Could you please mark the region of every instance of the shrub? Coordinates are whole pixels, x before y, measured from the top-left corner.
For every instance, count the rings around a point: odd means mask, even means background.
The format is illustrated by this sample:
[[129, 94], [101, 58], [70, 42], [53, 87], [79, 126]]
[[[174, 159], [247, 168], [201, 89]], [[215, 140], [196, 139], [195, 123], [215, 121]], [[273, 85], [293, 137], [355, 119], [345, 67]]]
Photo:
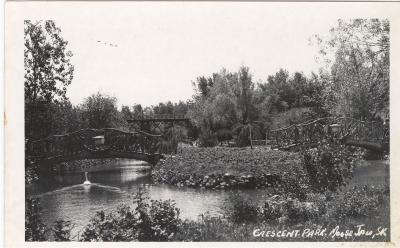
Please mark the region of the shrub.
[[120, 207], [116, 212], [108, 214], [108, 215], [101, 211], [96, 212], [95, 216], [90, 220], [90, 222], [85, 228], [80, 239], [82, 241], [130, 241], [138, 239], [134, 225], [136, 222], [131, 213], [129, 207]]
[[295, 198], [289, 198], [291, 197], [284, 198], [280, 196], [274, 196], [266, 201], [261, 208], [260, 213], [261, 216], [264, 221], [277, 221], [281, 223], [288, 223], [286, 222], [295, 223], [304, 222], [318, 218], [320, 212], [318, 206], [312, 202], [302, 202]]
[[213, 132], [210, 130], [205, 128], [201, 128], [201, 131], [199, 135], [199, 145], [202, 147], [213, 147], [217, 145], [218, 143], [217, 135]]
[[25, 161], [25, 182], [26, 184], [30, 184], [38, 180], [39, 176], [39, 173], [38, 164], [31, 160], [26, 158]]
[[40, 203], [38, 198], [28, 198], [25, 202], [25, 240], [28, 241], [45, 241], [47, 236], [48, 230], [46, 226], [41, 220], [41, 210]]
[[341, 145], [323, 141], [317, 148], [309, 149], [303, 152], [303, 165], [308, 176], [310, 184], [315, 191], [322, 192], [327, 191], [325, 190], [335, 191], [342, 186], [346, 185], [348, 179], [352, 177], [354, 165], [354, 158], [348, 147]]
[[165, 201], [151, 201], [150, 205], [146, 202], [148, 199], [140, 189], [135, 198], [136, 208], [132, 209], [128, 206], [122, 206], [117, 211], [106, 214], [102, 211], [96, 213], [95, 217], [91, 219], [90, 223], [86, 227], [80, 240], [84, 241], [167, 241], [172, 239], [176, 232], [180, 223], [179, 215], [179, 211], [171, 200]]
[[153, 236], [156, 240], [165, 241], [170, 240], [177, 231], [180, 223], [179, 215], [180, 209], [176, 208], [174, 204], [171, 200], [161, 201], [157, 201], [151, 200], [150, 215], [152, 219], [152, 224]]
[[307, 221], [316, 219], [319, 215], [319, 210], [317, 206], [313, 203], [311, 202], [302, 202], [297, 199], [291, 199], [289, 198], [286, 202], [285, 204], [285, 208], [288, 220], [293, 223], [297, 223], [301, 222], [303, 223]]
[[284, 211], [282, 202], [275, 200], [278, 196], [274, 196], [272, 199], [268, 200], [266, 200], [260, 210], [260, 214], [263, 220], [268, 221], [272, 221], [276, 220], [284, 215]]
[[[246, 188], [255, 187], [274, 186], [282, 181], [285, 182], [289, 176], [297, 183], [307, 177], [302, 166], [300, 154], [281, 151], [277, 151], [269, 150], [264, 147], [257, 147], [253, 149], [243, 148], [236, 148], [218, 147], [210, 148], [184, 147], [176, 156], [172, 157], [168, 156], [165, 161], [156, 165], [152, 170], [152, 176], [155, 181], [165, 183], [176, 185], [180, 184], [192, 187], [205, 187], [214, 188], [220, 184], [215, 183], [211, 186], [207, 186], [202, 183], [205, 177], [222, 177], [227, 173], [231, 175], [233, 180], [227, 181], [229, 188]], [[241, 183], [245, 178], [249, 179], [249, 183]], [[253, 177], [250, 181], [249, 176]], [[302, 183], [301, 187], [306, 184]]]
[[54, 225], [52, 229], [55, 242], [56, 241], [70, 241], [71, 231], [73, 227], [73, 226], [70, 221], [61, 220], [57, 220]]
[[306, 193], [308, 192], [308, 188], [306, 183], [305, 178], [299, 177], [301, 178], [291, 178], [287, 177], [280, 185], [283, 191], [287, 196], [297, 198], [301, 200], [305, 200], [306, 198]]
[[255, 124], [250, 124], [242, 125], [244, 124], [239, 124], [234, 128], [233, 133], [235, 134], [236, 138], [236, 145], [240, 147], [250, 146], [250, 133], [251, 131], [251, 136], [253, 140], [258, 139], [263, 139], [260, 126]]
[[238, 194], [232, 194], [231, 196], [230, 194], [229, 202], [231, 203], [231, 207], [227, 209], [228, 215], [227, 214], [228, 219], [232, 221], [234, 223], [241, 223], [256, 222], [258, 218], [258, 206], [245, 199]]
[[342, 219], [350, 217], [353, 218], [365, 217], [374, 215], [389, 193], [385, 187], [377, 187], [365, 185], [363, 186], [355, 186], [343, 193], [341, 196], [334, 199], [329, 203], [327, 212], [327, 216], [339, 219]]
[[225, 229], [230, 224], [225, 220], [218, 217], [214, 217], [207, 215], [201, 215], [198, 221], [193, 221], [187, 220], [183, 221], [181, 225], [179, 226], [179, 230], [177, 234], [174, 238], [178, 241], [221, 241], [226, 240], [222, 233], [221, 229]]

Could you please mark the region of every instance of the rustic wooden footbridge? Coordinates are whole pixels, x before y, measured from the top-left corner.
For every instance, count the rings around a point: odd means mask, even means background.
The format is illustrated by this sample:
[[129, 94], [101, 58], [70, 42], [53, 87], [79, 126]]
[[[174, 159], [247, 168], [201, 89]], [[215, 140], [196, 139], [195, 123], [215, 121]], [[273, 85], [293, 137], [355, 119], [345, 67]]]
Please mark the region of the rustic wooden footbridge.
[[[43, 139], [32, 141], [28, 141], [26, 145], [26, 157], [39, 163], [52, 164], [84, 159], [117, 158], [126, 158], [140, 160], [155, 165], [163, 156], [159, 151], [159, 146], [162, 135], [151, 134], [143, 131], [128, 132], [119, 130], [112, 128], [105, 128], [103, 129], [86, 129], [62, 135], [52, 135]], [[390, 135], [389, 132], [389, 125], [382, 122], [372, 122], [362, 121], [350, 118], [341, 118], [327, 117], [313, 120], [270, 131], [268, 134], [268, 139], [271, 147], [286, 150], [297, 149], [303, 147], [316, 147], [324, 139], [329, 139], [341, 142], [346, 145], [362, 147], [373, 151], [380, 152], [388, 151]], [[130, 122], [164, 122], [187, 121], [189, 120], [181, 116], [154, 116], [138, 119], [130, 120]]]
[[286, 150], [297, 149], [301, 147], [314, 147], [318, 146], [319, 142], [324, 139], [329, 139], [333, 141], [338, 141], [346, 145], [361, 147], [377, 152], [381, 152], [388, 151], [390, 136], [388, 123], [380, 122], [379, 121], [373, 122], [364, 121], [345, 117], [326, 117], [312, 120], [282, 128], [269, 131], [268, 137], [271, 147]]
[[111, 128], [106, 128], [102, 129], [85, 129], [63, 135], [53, 135], [43, 139], [32, 141], [27, 143], [27, 153], [28, 158], [40, 163], [56, 164], [57, 163], [83, 159], [116, 158], [127, 158], [145, 161], [151, 164], [156, 164], [162, 156], [158, 151], [158, 146], [161, 135], [155, 135], [143, 132], [127, 132]]
[[[53, 135], [39, 140], [27, 141], [26, 148], [26, 158], [42, 164], [54, 164], [76, 160], [87, 159], [116, 158], [126, 158], [139, 160], [147, 162], [154, 166], [163, 156], [159, 151], [162, 135], [149, 133], [141, 130], [133, 132], [122, 131], [112, 128], [105, 128], [103, 129], [86, 129], [61, 135]], [[142, 115], [140, 118], [129, 120], [128, 123], [142, 123], [175, 122], [188, 121], [188, 119], [181, 115]]]

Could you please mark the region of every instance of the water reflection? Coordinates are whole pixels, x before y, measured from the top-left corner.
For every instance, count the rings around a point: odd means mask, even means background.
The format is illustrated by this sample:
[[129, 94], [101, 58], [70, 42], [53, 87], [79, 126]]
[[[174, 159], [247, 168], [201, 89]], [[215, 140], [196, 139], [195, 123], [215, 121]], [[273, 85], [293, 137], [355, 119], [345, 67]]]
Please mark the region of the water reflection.
[[[84, 173], [57, 175], [50, 179], [48, 177], [32, 187], [27, 188], [27, 194], [33, 196], [37, 196], [41, 198], [41, 203], [44, 223], [51, 224], [58, 219], [62, 219], [71, 220], [77, 227], [81, 228], [89, 222], [90, 218], [94, 216], [95, 212], [102, 210], [107, 212], [123, 204], [127, 204], [132, 205], [134, 195], [138, 192], [139, 188], [144, 188], [150, 199], [159, 200], [166, 200], [171, 199], [175, 201], [178, 208], [180, 208], [180, 214], [182, 218], [196, 220], [200, 214], [208, 213], [212, 215], [224, 215], [225, 207], [229, 197], [227, 192], [222, 190], [208, 190], [202, 189], [180, 188], [168, 185], [153, 184], [150, 174], [150, 167], [124, 163], [116, 166], [106, 171], [89, 172], [88, 179], [92, 184], [83, 186], [82, 182], [86, 179]], [[261, 201], [263, 193], [262, 190], [253, 190], [244, 193], [249, 195], [256, 200]]]
[[[185, 188], [180, 188], [168, 185], [153, 184], [150, 175], [150, 167], [146, 166], [130, 165], [125, 163], [113, 166], [113, 168], [106, 171], [89, 172], [88, 177], [92, 185], [83, 185], [82, 183], [85, 179], [84, 173], [68, 174], [55, 176], [51, 178], [47, 177], [36, 184], [26, 189], [27, 195], [36, 196], [40, 196], [44, 223], [51, 224], [58, 219], [71, 220], [75, 225], [76, 233], [85, 226], [94, 215], [96, 211], [102, 210], [107, 212], [123, 204], [133, 205], [133, 196], [138, 192], [139, 188], [144, 188], [147, 192], [150, 199], [159, 200], [166, 200], [171, 199], [176, 202], [176, 206], [180, 209], [181, 217], [189, 219], [196, 220], [200, 214], [208, 213], [212, 215], [223, 215], [229, 202], [229, 192], [222, 190], [212, 190]], [[357, 184], [371, 182], [371, 178], [377, 181], [383, 182], [385, 177], [388, 177], [388, 167], [374, 163], [365, 165], [355, 176], [352, 181]], [[241, 190], [242, 196], [255, 203], [261, 203], [266, 197], [265, 190]]]

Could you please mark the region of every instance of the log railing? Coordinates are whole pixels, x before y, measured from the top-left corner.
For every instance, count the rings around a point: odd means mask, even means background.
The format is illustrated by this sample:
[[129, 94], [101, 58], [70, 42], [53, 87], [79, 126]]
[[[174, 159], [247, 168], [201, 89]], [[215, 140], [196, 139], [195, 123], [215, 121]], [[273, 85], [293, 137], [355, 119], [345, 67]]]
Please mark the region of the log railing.
[[26, 146], [27, 150], [26, 152], [28, 156], [37, 158], [61, 156], [72, 156], [84, 152], [101, 152], [112, 151], [130, 153], [153, 154], [158, 153], [159, 141], [162, 135], [155, 135], [144, 132], [127, 132], [111, 128], [107, 128], [103, 129], [85, 129], [63, 135], [53, 135], [43, 139], [32, 141], [28, 141]]
[[283, 128], [272, 130], [268, 133], [268, 138], [271, 142], [273, 147], [281, 148], [284, 147], [288, 147], [296, 145], [311, 145], [316, 144], [323, 139], [327, 138], [341, 140], [351, 139], [354, 144], [355, 141], [366, 142], [373, 142], [381, 144], [389, 141], [389, 127], [382, 122], [373, 122], [363, 121], [351, 118], [343, 117], [336, 118], [334, 117], [326, 117], [308, 121], [303, 123], [291, 125]]

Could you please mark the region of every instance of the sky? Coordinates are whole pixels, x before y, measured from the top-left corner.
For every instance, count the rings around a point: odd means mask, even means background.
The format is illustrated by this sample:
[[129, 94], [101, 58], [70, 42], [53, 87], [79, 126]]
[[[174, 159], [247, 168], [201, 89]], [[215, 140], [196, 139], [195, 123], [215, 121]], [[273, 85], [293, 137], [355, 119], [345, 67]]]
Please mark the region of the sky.
[[68, 88], [67, 95], [73, 104], [80, 104], [86, 96], [99, 92], [117, 97], [119, 106], [139, 103], [146, 106], [168, 101], [176, 102], [189, 100], [194, 93], [192, 82], [199, 76], [208, 76], [225, 68], [230, 71], [237, 71], [241, 65], [249, 67], [255, 82], [266, 81], [268, 76], [276, 73], [282, 67], [290, 72], [301, 71], [308, 75], [311, 71], [317, 71], [320, 65], [316, 61], [317, 47], [309, 44], [309, 38], [315, 34], [327, 34], [330, 28], [336, 24], [339, 15], [330, 13], [329, 8], [323, 11], [317, 11], [310, 6], [306, 8], [292, 8], [285, 5], [271, 5], [255, 2], [251, 4], [224, 3], [214, 4], [189, 4], [177, 2], [154, 5], [140, 4], [124, 8], [118, 5], [98, 8], [78, 8], [72, 20], [69, 14], [59, 14], [54, 20], [61, 29], [63, 37], [69, 42], [68, 47], [73, 53], [72, 62], [75, 66], [74, 79]]

